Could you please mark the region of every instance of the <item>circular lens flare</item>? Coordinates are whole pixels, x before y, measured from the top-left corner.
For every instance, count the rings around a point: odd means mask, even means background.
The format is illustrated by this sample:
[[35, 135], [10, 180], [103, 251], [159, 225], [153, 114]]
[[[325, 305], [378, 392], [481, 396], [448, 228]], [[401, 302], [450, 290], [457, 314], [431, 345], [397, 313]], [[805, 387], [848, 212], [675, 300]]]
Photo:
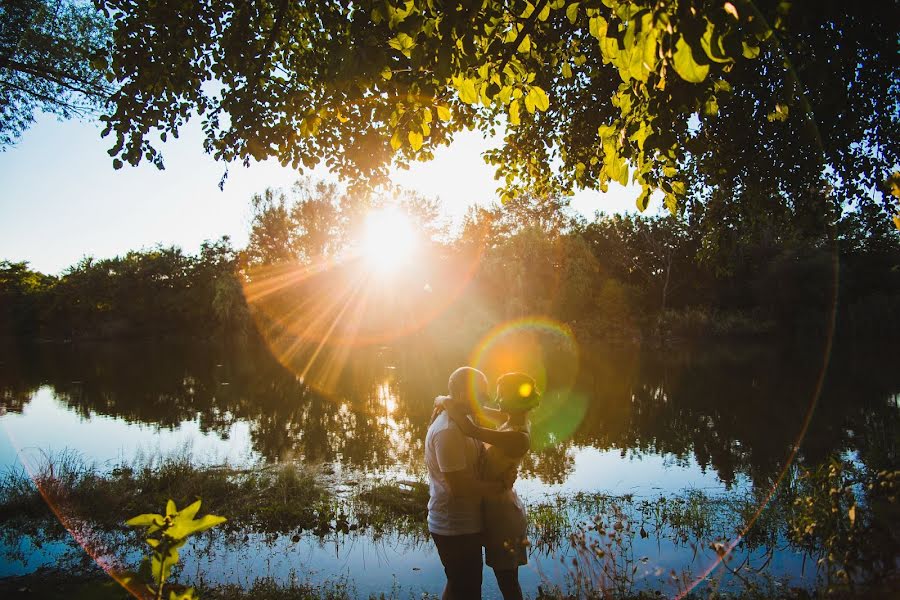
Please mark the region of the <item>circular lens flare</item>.
[[[523, 372], [534, 378], [537, 390], [542, 393], [542, 401], [531, 416], [533, 431], [532, 441], [537, 449], [562, 443], [574, 434], [586, 414], [587, 404], [585, 397], [570, 392], [577, 378], [579, 363], [579, 348], [572, 332], [568, 326], [543, 316], [530, 316], [501, 324], [489, 332], [476, 347], [469, 361], [472, 366], [484, 372], [490, 381], [495, 381], [500, 375], [510, 372]], [[517, 391], [523, 398], [532, 394], [532, 386], [524, 382]]]

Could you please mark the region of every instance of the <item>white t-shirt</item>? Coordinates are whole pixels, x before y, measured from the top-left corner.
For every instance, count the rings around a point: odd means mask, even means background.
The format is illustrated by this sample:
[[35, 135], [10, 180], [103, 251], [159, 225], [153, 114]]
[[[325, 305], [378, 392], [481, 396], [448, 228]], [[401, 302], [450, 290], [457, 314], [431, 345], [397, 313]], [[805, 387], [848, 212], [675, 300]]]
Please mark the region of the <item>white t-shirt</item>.
[[441, 535], [461, 535], [482, 532], [481, 497], [476, 495], [470, 496], [453, 496], [451, 492], [444, 473], [467, 470], [472, 476], [477, 478], [477, 469], [481, 447], [481, 443], [463, 434], [444, 410], [435, 420], [428, 429], [425, 442], [425, 459], [429, 477], [428, 527], [431, 532]]

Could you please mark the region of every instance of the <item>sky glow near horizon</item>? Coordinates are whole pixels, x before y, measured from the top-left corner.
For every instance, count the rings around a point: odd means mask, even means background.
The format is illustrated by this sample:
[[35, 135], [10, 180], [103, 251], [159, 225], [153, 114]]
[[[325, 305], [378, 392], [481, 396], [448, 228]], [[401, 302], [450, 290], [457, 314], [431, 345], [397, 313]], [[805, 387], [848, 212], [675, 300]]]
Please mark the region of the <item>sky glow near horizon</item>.
[[[108, 153], [112, 138], [101, 139], [97, 122], [59, 119], [40, 114], [31, 128], [25, 131], [17, 144], [0, 153], [0, 260], [27, 261], [33, 269], [56, 275], [86, 256], [106, 258], [147, 247], [177, 245], [189, 254], [197, 251], [203, 241], [229, 236], [236, 248], [246, 246], [251, 218], [250, 197], [270, 187], [287, 189], [301, 174], [270, 160], [246, 168], [239, 164], [230, 165], [223, 192], [217, 187], [226, 167], [203, 152], [199, 121], [191, 121], [178, 139], [160, 145], [167, 169], [160, 171], [148, 163], [115, 171]], [[396, 170], [392, 176], [394, 183], [440, 199], [443, 212], [455, 228], [460, 224], [467, 208], [474, 204], [489, 204], [497, 199], [493, 170], [480, 156], [491, 144], [477, 132], [460, 132], [451, 146], [436, 150], [434, 161], [413, 164], [409, 170]], [[607, 213], [633, 211], [637, 190], [612, 183], [608, 194], [581, 191], [572, 200], [573, 208], [590, 219], [597, 209]], [[308, 174], [315, 178], [337, 180], [322, 167]]]

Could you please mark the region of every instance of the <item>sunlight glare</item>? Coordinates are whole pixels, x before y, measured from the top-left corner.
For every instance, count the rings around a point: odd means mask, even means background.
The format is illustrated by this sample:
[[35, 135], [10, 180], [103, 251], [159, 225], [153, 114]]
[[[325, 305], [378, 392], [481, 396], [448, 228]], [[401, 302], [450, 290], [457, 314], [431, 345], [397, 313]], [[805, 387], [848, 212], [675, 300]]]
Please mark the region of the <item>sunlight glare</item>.
[[367, 216], [362, 250], [367, 261], [378, 270], [391, 271], [398, 269], [409, 262], [416, 244], [416, 239], [410, 219], [402, 212], [394, 208], [387, 208], [374, 211]]

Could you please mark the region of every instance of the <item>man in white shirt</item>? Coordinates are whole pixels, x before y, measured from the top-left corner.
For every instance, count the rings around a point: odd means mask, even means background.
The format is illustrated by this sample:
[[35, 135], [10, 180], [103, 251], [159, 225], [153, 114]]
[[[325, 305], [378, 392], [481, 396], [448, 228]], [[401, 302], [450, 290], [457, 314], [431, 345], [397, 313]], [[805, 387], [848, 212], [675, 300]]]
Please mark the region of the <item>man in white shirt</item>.
[[[442, 596], [444, 600], [459, 600], [480, 599], [482, 576], [482, 519], [481, 500], [483, 496], [499, 494], [510, 487], [511, 482], [490, 482], [479, 479], [479, 461], [482, 450], [481, 442], [465, 436], [445, 411], [438, 414], [429, 428], [425, 443], [425, 456], [429, 477], [430, 498], [428, 505], [428, 526], [445, 570], [447, 582]], [[484, 374], [470, 367], [461, 367], [452, 373], [449, 380], [450, 398], [444, 400], [458, 405], [468, 414], [487, 398], [487, 380]]]

